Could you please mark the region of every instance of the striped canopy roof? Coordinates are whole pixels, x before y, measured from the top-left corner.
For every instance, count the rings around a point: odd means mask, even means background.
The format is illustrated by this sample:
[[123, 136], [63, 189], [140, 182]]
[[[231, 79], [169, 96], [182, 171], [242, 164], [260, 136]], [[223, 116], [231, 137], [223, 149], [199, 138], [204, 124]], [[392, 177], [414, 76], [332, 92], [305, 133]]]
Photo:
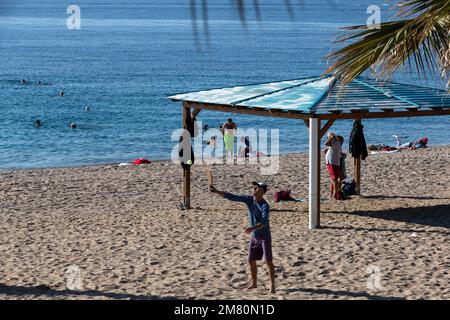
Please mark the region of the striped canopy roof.
[[388, 81], [379, 82], [369, 78], [360, 77], [350, 82], [343, 91], [339, 92], [340, 87], [339, 82], [332, 77], [310, 77], [301, 79], [235, 87], [207, 90], [176, 95], [168, 97], [174, 101], [183, 101], [192, 103], [214, 105], [224, 105], [239, 108], [246, 108], [272, 110], [273, 109], [306, 114], [348, 113], [358, 111], [381, 111], [432, 110], [450, 108], [450, 95], [445, 90], [416, 86]]

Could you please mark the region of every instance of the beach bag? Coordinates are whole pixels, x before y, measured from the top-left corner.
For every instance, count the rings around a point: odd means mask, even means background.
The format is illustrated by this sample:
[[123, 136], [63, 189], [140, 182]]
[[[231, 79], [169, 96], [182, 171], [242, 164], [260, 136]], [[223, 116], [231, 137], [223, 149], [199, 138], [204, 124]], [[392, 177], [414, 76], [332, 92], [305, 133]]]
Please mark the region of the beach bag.
[[292, 200], [292, 198], [290, 194], [292, 192], [289, 190], [284, 190], [276, 192], [274, 198], [274, 202], [277, 203], [281, 201], [287, 201]]
[[353, 178], [350, 180], [346, 180], [343, 182], [342, 191], [343, 195], [346, 196], [355, 195], [356, 193], [356, 183]]

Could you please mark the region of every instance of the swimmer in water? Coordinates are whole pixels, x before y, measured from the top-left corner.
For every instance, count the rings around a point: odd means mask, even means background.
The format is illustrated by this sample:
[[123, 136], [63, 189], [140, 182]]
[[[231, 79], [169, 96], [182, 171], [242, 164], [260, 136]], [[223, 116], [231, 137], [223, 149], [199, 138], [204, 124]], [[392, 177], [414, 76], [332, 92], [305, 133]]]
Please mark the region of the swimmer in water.
[[22, 79], [21, 82], [22, 84], [26, 84], [28, 82], [24, 79]]
[[86, 106], [85, 109], [86, 112], [89, 112], [90, 110], [89, 106]]
[[59, 94], [59, 96], [62, 96], [60, 97], [64, 96], [64, 91], [60, 91]]
[[76, 123], [71, 123], [70, 126], [71, 129], [75, 129], [76, 127]]
[[35, 121], [35, 127], [38, 128], [42, 125], [41, 121], [39, 119]]

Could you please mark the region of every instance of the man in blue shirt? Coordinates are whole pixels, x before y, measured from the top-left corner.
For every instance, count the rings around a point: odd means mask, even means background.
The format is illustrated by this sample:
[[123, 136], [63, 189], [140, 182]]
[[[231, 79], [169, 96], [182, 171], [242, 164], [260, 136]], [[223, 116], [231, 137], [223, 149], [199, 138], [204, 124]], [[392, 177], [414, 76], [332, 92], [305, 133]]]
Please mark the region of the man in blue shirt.
[[269, 270], [270, 280], [271, 280], [269, 293], [275, 293], [275, 271], [272, 259], [271, 235], [270, 231], [269, 218], [270, 209], [269, 204], [263, 199], [264, 195], [267, 191], [267, 185], [262, 182], [253, 182], [253, 190], [252, 195], [236, 195], [229, 193], [216, 190], [213, 186], [210, 187], [210, 191], [219, 195], [220, 196], [232, 201], [242, 202], [246, 204], [248, 208], [249, 227], [245, 229], [245, 234], [251, 234], [251, 238], [249, 244], [249, 250], [248, 259], [252, 278], [252, 282], [248, 289], [253, 289], [257, 287], [257, 269], [256, 260], [260, 260], [264, 257]]

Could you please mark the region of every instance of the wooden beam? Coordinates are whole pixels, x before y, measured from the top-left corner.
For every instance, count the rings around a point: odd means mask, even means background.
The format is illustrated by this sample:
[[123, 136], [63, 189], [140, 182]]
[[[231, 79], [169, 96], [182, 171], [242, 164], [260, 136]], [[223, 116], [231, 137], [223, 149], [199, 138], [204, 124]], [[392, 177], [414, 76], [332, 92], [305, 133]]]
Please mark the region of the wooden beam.
[[450, 115], [450, 108], [447, 109], [435, 110], [397, 111], [399, 112], [393, 111], [372, 112], [358, 113], [352, 113], [330, 114], [319, 114], [316, 116], [322, 120], [340, 120], [360, 118], [387, 118], [408, 117], [431, 116], [439, 116]]
[[356, 185], [356, 195], [360, 195], [361, 187], [361, 156], [357, 158], [354, 158], [354, 178]]
[[303, 119], [304, 122], [307, 128], [309, 128], [309, 120], [305, 119]]
[[201, 111], [201, 109], [199, 108], [195, 108], [193, 112], [192, 113], [192, 118], [196, 118], [197, 116]]
[[328, 120], [326, 124], [324, 125], [322, 129], [320, 129], [319, 137], [320, 139], [324, 136], [327, 131], [332, 125], [335, 121], [336, 120]]
[[221, 112], [234, 113], [244, 114], [251, 115], [273, 117], [295, 119], [309, 119], [311, 116], [311, 114], [296, 112], [274, 111], [272, 108], [271, 110], [263, 108], [250, 108], [233, 106], [217, 104], [204, 104], [192, 102], [184, 102], [183, 105], [195, 108], [208, 110]]

